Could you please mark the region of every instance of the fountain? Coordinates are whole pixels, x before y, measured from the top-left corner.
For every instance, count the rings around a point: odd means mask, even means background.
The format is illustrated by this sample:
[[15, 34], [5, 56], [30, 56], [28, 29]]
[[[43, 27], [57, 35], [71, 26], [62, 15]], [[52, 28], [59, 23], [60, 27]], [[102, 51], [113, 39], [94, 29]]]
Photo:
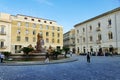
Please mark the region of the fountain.
[[40, 53], [45, 52], [43, 50], [45, 49], [41, 46], [44, 45], [44, 41], [42, 37], [43, 36], [39, 34], [41, 33], [38, 33], [37, 38], [36, 46], [34, 47], [37, 49], [32, 52], [35, 53]]

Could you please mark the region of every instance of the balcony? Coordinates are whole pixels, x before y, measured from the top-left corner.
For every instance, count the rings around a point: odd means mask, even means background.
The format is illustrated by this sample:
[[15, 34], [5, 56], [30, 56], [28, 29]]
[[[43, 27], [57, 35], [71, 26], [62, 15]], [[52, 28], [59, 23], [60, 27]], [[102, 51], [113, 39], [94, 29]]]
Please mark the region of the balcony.
[[6, 32], [0, 31], [0, 35], [6, 35]]
[[0, 46], [0, 49], [6, 49], [8, 47], [6, 46]]
[[101, 31], [100, 27], [98, 27], [97, 26], [96, 31]]
[[98, 44], [101, 44], [101, 40], [96, 40], [97, 45]]

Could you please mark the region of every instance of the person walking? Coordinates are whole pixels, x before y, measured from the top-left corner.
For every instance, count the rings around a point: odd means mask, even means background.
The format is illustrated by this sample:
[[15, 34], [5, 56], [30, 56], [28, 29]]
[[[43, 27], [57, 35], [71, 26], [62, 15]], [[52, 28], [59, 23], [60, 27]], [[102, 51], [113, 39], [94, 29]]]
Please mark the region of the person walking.
[[3, 63], [3, 61], [5, 58], [4, 54], [1, 54], [0, 58], [1, 56], [1, 63]]
[[46, 52], [46, 56], [45, 63], [49, 63], [49, 54], [50, 53]]
[[1, 61], [1, 51], [0, 53], [0, 63]]
[[72, 53], [73, 54], [71, 50], [70, 52], [70, 56], [72, 57]]
[[87, 56], [87, 62], [90, 63], [90, 53], [88, 51]]

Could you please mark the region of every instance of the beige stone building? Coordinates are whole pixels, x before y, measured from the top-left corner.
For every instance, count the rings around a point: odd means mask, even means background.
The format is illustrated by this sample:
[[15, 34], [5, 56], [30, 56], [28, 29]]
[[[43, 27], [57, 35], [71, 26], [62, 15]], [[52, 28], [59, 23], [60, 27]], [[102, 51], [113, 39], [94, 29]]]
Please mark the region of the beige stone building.
[[[14, 53], [20, 53], [19, 49], [20, 50], [23, 47], [25, 47], [31, 44], [34, 48], [35, 48], [37, 40], [37, 35], [39, 32], [42, 36], [44, 41], [43, 40], [43, 45], [41, 46], [46, 47], [52, 46], [54, 48], [62, 48], [63, 44], [63, 29], [61, 25], [58, 25], [56, 21], [45, 19], [29, 16], [23, 15], [17, 14], [19, 15], [11, 15], [9, 14], [10, 21], [9, 22], [10, 25], [7, 27], [10, 27], [10, 29], [6, 31], [10, 32], [9, 36], [10, 40], [11, 41], [7, 41], [11, 43], [12, 44], [9, 44], [10, 48], [9, 46], [11, 52]], [[4, 18], [4, 15], [0, 15], [3, 16]], [[8, 38], [7, 35], [6, 37]]]
[[10, 53], [11, 49], [11, 23], [10, 14], [0, 13], [0, 52], [5, 51], [9, 51]]
[[65, 33], [64, 32], [63, 39], [63, 46], [68, 47], [71, 49], [69, 50], [75, 52], [75, 29], [71, 29], [71, 30]]

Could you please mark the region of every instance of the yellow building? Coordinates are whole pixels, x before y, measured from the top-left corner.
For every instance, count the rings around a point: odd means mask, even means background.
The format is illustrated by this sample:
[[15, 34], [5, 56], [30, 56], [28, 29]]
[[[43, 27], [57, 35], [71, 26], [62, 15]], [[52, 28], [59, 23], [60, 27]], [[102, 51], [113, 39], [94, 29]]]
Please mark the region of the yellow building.
[[11, 22], [11, 52], [14, 53], [19, 53], [19, 50], [23, 47], [25, 47], [31, 44], [34, 48], [35, 48], [37, 40], [37, 34], [40, 33], [43, 37], [44, 43], [43, 47], [47, 47], [47, 49], [50, 45], [51, 46], [54, 48], [62, 48], [63, 44], [63, 30], [62, 26], [58, 25], [56, 22], [56, 21], [45, 19], [29, 16], [21, 15], [17, 14], [19, 15], [12, 15], [10, 16]]

